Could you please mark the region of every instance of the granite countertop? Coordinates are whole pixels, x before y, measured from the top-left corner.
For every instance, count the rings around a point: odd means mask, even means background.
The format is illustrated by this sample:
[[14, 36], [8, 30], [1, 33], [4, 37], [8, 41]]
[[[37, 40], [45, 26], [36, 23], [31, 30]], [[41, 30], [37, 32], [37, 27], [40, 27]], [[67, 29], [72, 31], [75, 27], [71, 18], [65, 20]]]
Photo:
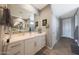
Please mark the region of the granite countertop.
[[[28, 33], [24, 33], [14, 34], [11, 35], [10, 43], [16, 42], [19, 41], [27, 39], [30, 39], [37, 36], [45, 35], [47, 33], [43, 32], [44, 33], [32, 32], [30, 33], [29, 31]], [[6, 42], [6, 38], [7, 40], [8, 38], [10, 36], [6, 35], [3, 40]]]

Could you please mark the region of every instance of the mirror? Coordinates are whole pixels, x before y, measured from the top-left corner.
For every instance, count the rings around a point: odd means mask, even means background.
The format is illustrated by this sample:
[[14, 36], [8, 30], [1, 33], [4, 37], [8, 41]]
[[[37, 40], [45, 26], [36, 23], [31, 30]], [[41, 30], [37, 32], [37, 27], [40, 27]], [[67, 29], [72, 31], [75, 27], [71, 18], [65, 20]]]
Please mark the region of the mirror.
[[[29, 6], [31, 6], [30, 8], [28, 8], [28, 10], [26, 9], [28, 7], [28, 5], [20, 5], [20, 4], [19, 5], [18, 4], [7, 4], [7, 7], [10, 10], [11, 18], [12, 19], [12, 26], [11, 29], [13, 33], [19, 33], [19, 32], [29, 32], [30, 31], [30, 32], [34, 32], [35, 31], [35, 15], [38, 12], [30, 4]], [[23, 7], [25, 7], [23, 8]], [[30, 10], [32, 10], [30, 11]], [[26, 7], [25, 6], [26, 6]], [[30, 9], [31, 8], [31, 9]]]
[[27, 25], [27, 20], [24, 19], [20, 17], [14, 17], [13, 15], [12, 20], [13, 18], [13, 23], [12, 32], [15, 33], [21, 33], [19, 32], [23, 33], [21, 32], [27, 32], [28, 30], [27, 31], [28, 28], [27, 27], [28, 23]]
[[24, 19], [20, 17], [18, 17], [12, 16], [13, 24], [12, 31], [13, 33], [17, 33], [30, 32], [34, 32], [35, 30], [35, 22], [32, 15], [32, 17], [29, 17], [29, 19]]

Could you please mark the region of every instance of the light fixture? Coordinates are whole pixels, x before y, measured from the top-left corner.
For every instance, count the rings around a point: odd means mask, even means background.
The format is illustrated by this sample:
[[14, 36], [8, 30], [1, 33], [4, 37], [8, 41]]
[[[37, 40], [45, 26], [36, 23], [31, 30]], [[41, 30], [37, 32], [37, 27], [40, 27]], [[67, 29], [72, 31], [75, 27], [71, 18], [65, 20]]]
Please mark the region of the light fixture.
[[35, 22], [30, 22], [31, 25], [35, 24], [33, 23]]

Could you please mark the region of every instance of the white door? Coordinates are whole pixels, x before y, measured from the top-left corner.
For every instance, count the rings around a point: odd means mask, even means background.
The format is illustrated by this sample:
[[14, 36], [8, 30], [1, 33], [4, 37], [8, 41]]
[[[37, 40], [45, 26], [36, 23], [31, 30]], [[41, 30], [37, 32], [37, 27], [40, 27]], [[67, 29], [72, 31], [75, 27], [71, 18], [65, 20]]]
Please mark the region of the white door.
[[63, 19], [62, 22], [62, 37], [65, 37], [72, 38], [72, 34], [71, 31], [72, 33], [71, 26], [71, 18], [67, 19]]

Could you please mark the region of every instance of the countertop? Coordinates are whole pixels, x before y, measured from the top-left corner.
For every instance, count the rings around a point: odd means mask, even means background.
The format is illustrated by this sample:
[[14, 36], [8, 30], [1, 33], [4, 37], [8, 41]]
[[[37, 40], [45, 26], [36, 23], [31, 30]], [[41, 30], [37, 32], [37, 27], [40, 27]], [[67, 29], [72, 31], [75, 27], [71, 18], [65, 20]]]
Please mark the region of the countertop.
[[[29, 33], [31, 32], [27, 32], [25, 33], [13, 34], [11, 36], [10, 43], [11, 43], [23, 40], [28, 39], [30, 39], [37, 36], [45, 35], [47, 33], [43, 32], [44, 33], [33, 32]], [[7, 38], [8, 39], [9, 36], [7, 35], [6, 35], [3, 40], [4, 40], [5, 43]]]

